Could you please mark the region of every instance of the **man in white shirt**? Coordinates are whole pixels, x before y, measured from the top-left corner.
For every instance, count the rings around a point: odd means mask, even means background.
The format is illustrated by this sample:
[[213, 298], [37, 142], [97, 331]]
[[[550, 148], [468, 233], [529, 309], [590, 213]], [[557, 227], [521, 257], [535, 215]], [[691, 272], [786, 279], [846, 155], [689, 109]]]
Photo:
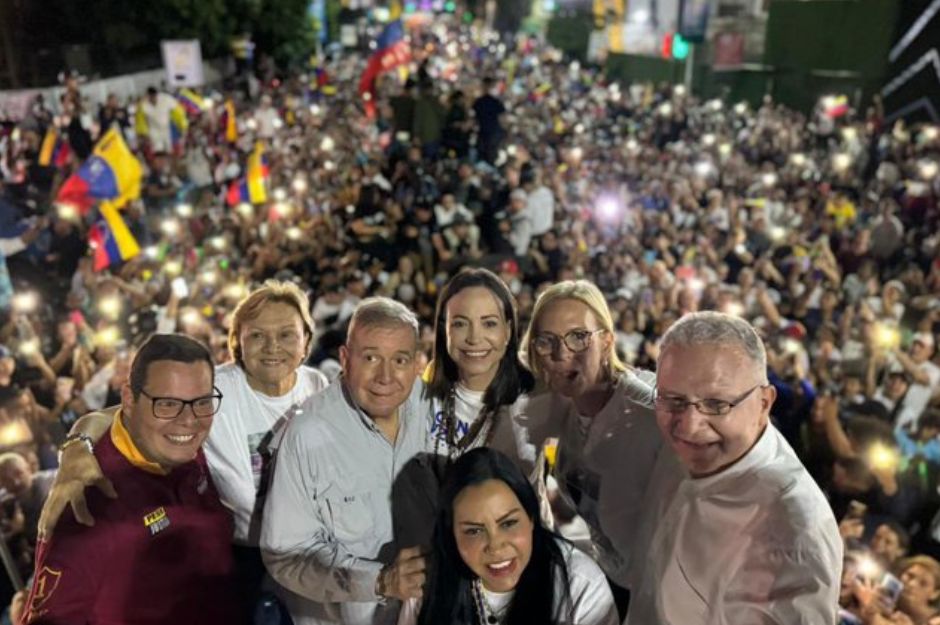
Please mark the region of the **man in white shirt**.
[[526, 181], [524, 187], [527, 194], [527, 212], [532, 225], [532, 237], [539, 237], [553, 228], [555, 200], [551, 190], [541, 183], [541, 173], [537, 170], [533, 169], [531, 173], [531, 180]]
[[914, 333], [909, 353], [897, 348], [893, 351], [897, 365], [893, 368], [907, 374], [911, 381], [909, 388], [903, 399], [903, 405], [896, 416], [895, 427], [916, 431], [920, 417], [933, 396], [940, 387], [940, 368], [931, 361], [935, 347], [934, 336], [928, 332]]
[[380, 625], [396, 623], [401, 600], [421, 597], [425, 564], [418, 546], [429, 544], [436, 502], [436, 479], [426, 455], [432, 413], [415, 382], [419, 373], [417, 317], [403, 305], [387, 298], [363, 299], [350, 320], [346, 344], [341, 348], [342, 376], [306, 403], [286, 431], [278, 452], [273, 479], [265, 506], [261, 540], [262, 556], [296, 625]]
[[172, 151], [171, 122], [171, 113], [179, 104], [177, 100], [168, 94], [159, 92], [153, 87], [147, 88], [147, 94], [139, 103], [147, 123], [147, 135], [153, 152], [163, 152], [168, 153]]
[[835, 519], [825, 498], [781, 434], [769, 422], [769, 414], [776, 395], [766, 376], [766, 353], [761, 339], [748, 323], [731, 315], [706, 312], [688, 314], [673, 325], [662, 338], [657, 371], [656, 415], [662, 434], [674, 453], [660, 453], [647, 496], [650, 505], [643, 520], [630, 573], [632, 595], [627, 625], [735, 625], [747, 623], [836, 624], [843, 548]]

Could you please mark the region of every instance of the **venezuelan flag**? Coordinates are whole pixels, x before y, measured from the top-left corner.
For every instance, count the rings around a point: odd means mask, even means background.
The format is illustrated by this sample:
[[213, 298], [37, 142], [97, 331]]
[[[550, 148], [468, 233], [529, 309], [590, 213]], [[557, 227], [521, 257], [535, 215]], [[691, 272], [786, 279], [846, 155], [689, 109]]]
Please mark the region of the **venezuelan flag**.
[[237, 142], [238, 136], [236, 114], [234, 103], [231, 99], [225, 101], [224, 108], [223, 118], [224, 137], [227, 142], [232, 143]]
[[171, 112], [170, 117], [170, 126], [172, 147], [175, 153], [181, 153], [189, 124], [184, 105], [176, 106]]
[[104, 201], [99, 208], [102, 218], [92, 226], [89, 232], [89, 242], [94, 252], [93, 267], [95, 271], [101, 271], [111, 265], [126, 261], [140, 254], [140, 247], [113, 203], [109, 201]]
[[192, 116], [198, 116], [206, 107], [204, 99], [193, 91], [187, 88], [183, 88], [180, 92], [177, 98], [180, 103], [188, 114]]
[[140, 164], [131, 152], [117, 128], [111, 127], [102, 137], [96, 145], [92, 154], [78, 170], [67, 179], [58, 192], [57, 201], [77, 206], [83, 215], [97, 200], [118, 200], [123, 201], [139, 198], [142, 173]]
[[267, 201], [266, 182], [269, 175], [269, 170], [262, 143], [258, 141], [248, 160], [247, 171], [244, 177], [232, 183], [227, 194], [226, 200], [229, 205], [234, 205], [244, 202], [255, 204], [261, 204]]

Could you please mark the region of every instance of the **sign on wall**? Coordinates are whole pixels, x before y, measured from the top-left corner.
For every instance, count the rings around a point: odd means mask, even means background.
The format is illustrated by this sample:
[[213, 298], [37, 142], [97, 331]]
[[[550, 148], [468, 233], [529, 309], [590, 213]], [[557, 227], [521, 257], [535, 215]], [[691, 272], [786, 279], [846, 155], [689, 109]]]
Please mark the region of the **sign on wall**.
[[161, 46], [164, 66], [166, 71], [168, 87], [196, 87], [204, 85], [203, 65], [199, 40], [168, 40], [161, 42]]

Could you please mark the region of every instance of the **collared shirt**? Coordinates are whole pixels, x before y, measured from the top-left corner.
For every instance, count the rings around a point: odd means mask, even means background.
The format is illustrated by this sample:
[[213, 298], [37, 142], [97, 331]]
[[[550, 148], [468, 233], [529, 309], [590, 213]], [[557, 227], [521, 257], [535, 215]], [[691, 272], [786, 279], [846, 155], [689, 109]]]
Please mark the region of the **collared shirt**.
[[716, 475], [692, 480], [673, 453], [660, 453], [647, 496], [648, 505], [630, 573], [632, 595], [626, 625], [732, 625], [762, 623], [835, 625], [844, 548], [830, 506], [787, 442], [773, 426], [769, 424], [756, 444], [741, 460]]
[[427, 451], [431, 417], [430, 403], [421, 399], [422, 386], [417, 383], [399, 412], [399, 430], [395, 443], [391, 443], [368, 416], [355, 406], [340, 377], [321, 393], [310, 398], [287, 428], [275, 462], [274, 476], [265, 506], [261, 537], [262, 554], [269, 572], [278, 583], [295, 625], [370, 625], [395, 622], [400, 604], [395, 601], [381, 602], [375, 592], [378, 575], [383, 566], [392, 562], [401, 548], [430, 544], [436, 500], [436, 483]]

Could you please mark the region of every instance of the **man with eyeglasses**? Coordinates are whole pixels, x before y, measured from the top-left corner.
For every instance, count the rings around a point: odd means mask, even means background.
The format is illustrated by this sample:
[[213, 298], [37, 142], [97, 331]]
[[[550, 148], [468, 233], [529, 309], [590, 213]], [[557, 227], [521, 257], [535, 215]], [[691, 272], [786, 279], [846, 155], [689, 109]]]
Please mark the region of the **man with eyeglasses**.
[[748, 322], [725, 313], [705, 312], [686, 315], [662, 336], [658, 361], [655, 409], [661, 432], [675, 454], [660, 454], [647, 494], [648, 505], [637, 542], [638, 554], [630, 572], [632, 594], [626, 625], [718, 625], [746, 623], [836, 624], [843, 546], [829, 503], [784, 438], [768, 420], [776, 392], [767, 379], [766, 351], [760, 338]]
[[[36, 571], [28, 606], [27, 623], [193, 623], [226, 625], [241, 622], [231, 549], [232, 515], [220, 502], [201, 449], [223, 397], [215, 387], [212, 358], [205, 346], [184, 335], [153, 335], [138, 351], [122, 393], [122, 402], [108, 433], [93, 450], [104, 474], [122, 495], [112, 500], [95, 490], [88, 492], [87, 505], [96, 522], [92, 529], [80, 525], [71, 511], [64, 514], [54, 537], [41, 541], [37, 548]], [[88, 444], [86, 439], [77, 437], [73, 444]]]

